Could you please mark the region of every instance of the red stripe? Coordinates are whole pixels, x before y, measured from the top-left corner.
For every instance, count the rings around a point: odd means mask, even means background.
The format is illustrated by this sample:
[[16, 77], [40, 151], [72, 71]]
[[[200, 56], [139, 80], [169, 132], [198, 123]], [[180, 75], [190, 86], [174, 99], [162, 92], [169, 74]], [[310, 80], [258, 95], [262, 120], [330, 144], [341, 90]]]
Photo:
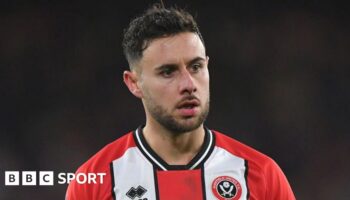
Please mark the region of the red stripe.
[[183, 170], [161, 171], [157, 171], [158, 185], [159, 195], [159, 199], [174, 200], [203, 200], [202, 184], [201, 173], [201, 169], [196, 170]]

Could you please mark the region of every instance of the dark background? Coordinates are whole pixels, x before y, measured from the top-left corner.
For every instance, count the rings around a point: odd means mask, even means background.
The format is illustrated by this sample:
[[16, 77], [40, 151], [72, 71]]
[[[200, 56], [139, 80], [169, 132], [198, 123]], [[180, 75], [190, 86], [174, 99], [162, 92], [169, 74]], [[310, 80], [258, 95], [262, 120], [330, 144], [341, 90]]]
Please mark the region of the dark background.
[[[298, 199], [350, 199], [350, 158], [349, 109], [350, 95], [349, 90], [350, 36], [348, 8], [345, 3], [330, 1], [184, 1], [166, 1], [166, 6], [177, 4], [195, 15], [205, 40], [210, 61], [209, 66], [211, 77], [211, 112], [206, 124], [210, 128], [221, 131], [267, 154], [277, 161], [286, 174]], [[128, 67], [121, 50], [122, 33], [131, 18], [140, 13], [154, 1], [64, 1], [1, 1], [0, 6], [0, 135], [0, 154], [1, 186], [0, 199], [64, 199], [66, 185], [57, 185], [50, 187], [14, 187], [4, 186], [4, 170], [46, 170], [58, 172], [73, 172], [85, 161], [105, 145], [129, 131], [144, 123], [143, 108], [140, 101], [131, 95], [122, 81], [122, 72]]]

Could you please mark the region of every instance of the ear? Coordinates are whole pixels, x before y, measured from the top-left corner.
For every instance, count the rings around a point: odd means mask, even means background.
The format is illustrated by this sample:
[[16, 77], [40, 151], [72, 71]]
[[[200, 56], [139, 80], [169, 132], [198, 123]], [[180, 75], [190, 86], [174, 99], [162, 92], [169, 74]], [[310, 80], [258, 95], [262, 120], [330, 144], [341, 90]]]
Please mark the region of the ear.
[[124, 70], [123, 77], [124, 83], [125, 83], [131, 93], [135, 96], [139, 98], [141, 98], [143, 97], [142, 92], [139, 87], [138, 82], [138, 76], [136, 72], [134, 71], [130, 71], [126, 70], [125, 72]]

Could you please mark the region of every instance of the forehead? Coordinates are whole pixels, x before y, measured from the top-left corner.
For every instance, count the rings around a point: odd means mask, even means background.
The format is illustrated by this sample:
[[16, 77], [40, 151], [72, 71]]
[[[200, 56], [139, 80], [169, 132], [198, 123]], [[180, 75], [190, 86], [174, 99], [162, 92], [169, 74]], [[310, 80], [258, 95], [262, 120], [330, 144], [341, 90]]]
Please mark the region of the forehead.
[[143, 56], [140, 62], [141, 65], [151, 66], [155, 66], [167, 63], [176, 63], [184, 61], [185, 62], [197, 57], [201, 57], [204, 59], [206, 56], [205, 52], [205, 48], [203, 44], [198, 35], [194, 33], [187, 32], [185, 33], [180, 33], [172, 36], [160, 38], [153, 40], [149, 45], [143, 52]]

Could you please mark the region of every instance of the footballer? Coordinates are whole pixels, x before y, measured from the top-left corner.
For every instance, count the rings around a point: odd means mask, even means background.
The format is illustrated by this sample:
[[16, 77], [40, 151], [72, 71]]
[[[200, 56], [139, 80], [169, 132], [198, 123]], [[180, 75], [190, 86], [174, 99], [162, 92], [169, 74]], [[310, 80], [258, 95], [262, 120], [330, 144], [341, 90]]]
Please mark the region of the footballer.
[[66, 194], [66, 200], [222, 200], [295, 200], [294, 195], [286, 177], [278, 165], [269, 157], [251, 148], [224, 134], [205, 126], [204, 123], [209, 111], [210, 99], [209, 85], [210, 81], [208, 69], [209, 58], [206, 52], [205, 44], [196, 22], [189, 12], [176, 8], [164, 8], [164, 6], [152, 6], [141, 15], [131, 21], [124, 34], [123, 49], [130, 68], [123, 75], [124, 82], [132, 94], [141, 100], [145, 111], [146, 122], [120, 138], [107, 145], [79, 168], [76, 173], [106, 173], [103, 183], [79, 184], [75, 179], [69, 184]]

